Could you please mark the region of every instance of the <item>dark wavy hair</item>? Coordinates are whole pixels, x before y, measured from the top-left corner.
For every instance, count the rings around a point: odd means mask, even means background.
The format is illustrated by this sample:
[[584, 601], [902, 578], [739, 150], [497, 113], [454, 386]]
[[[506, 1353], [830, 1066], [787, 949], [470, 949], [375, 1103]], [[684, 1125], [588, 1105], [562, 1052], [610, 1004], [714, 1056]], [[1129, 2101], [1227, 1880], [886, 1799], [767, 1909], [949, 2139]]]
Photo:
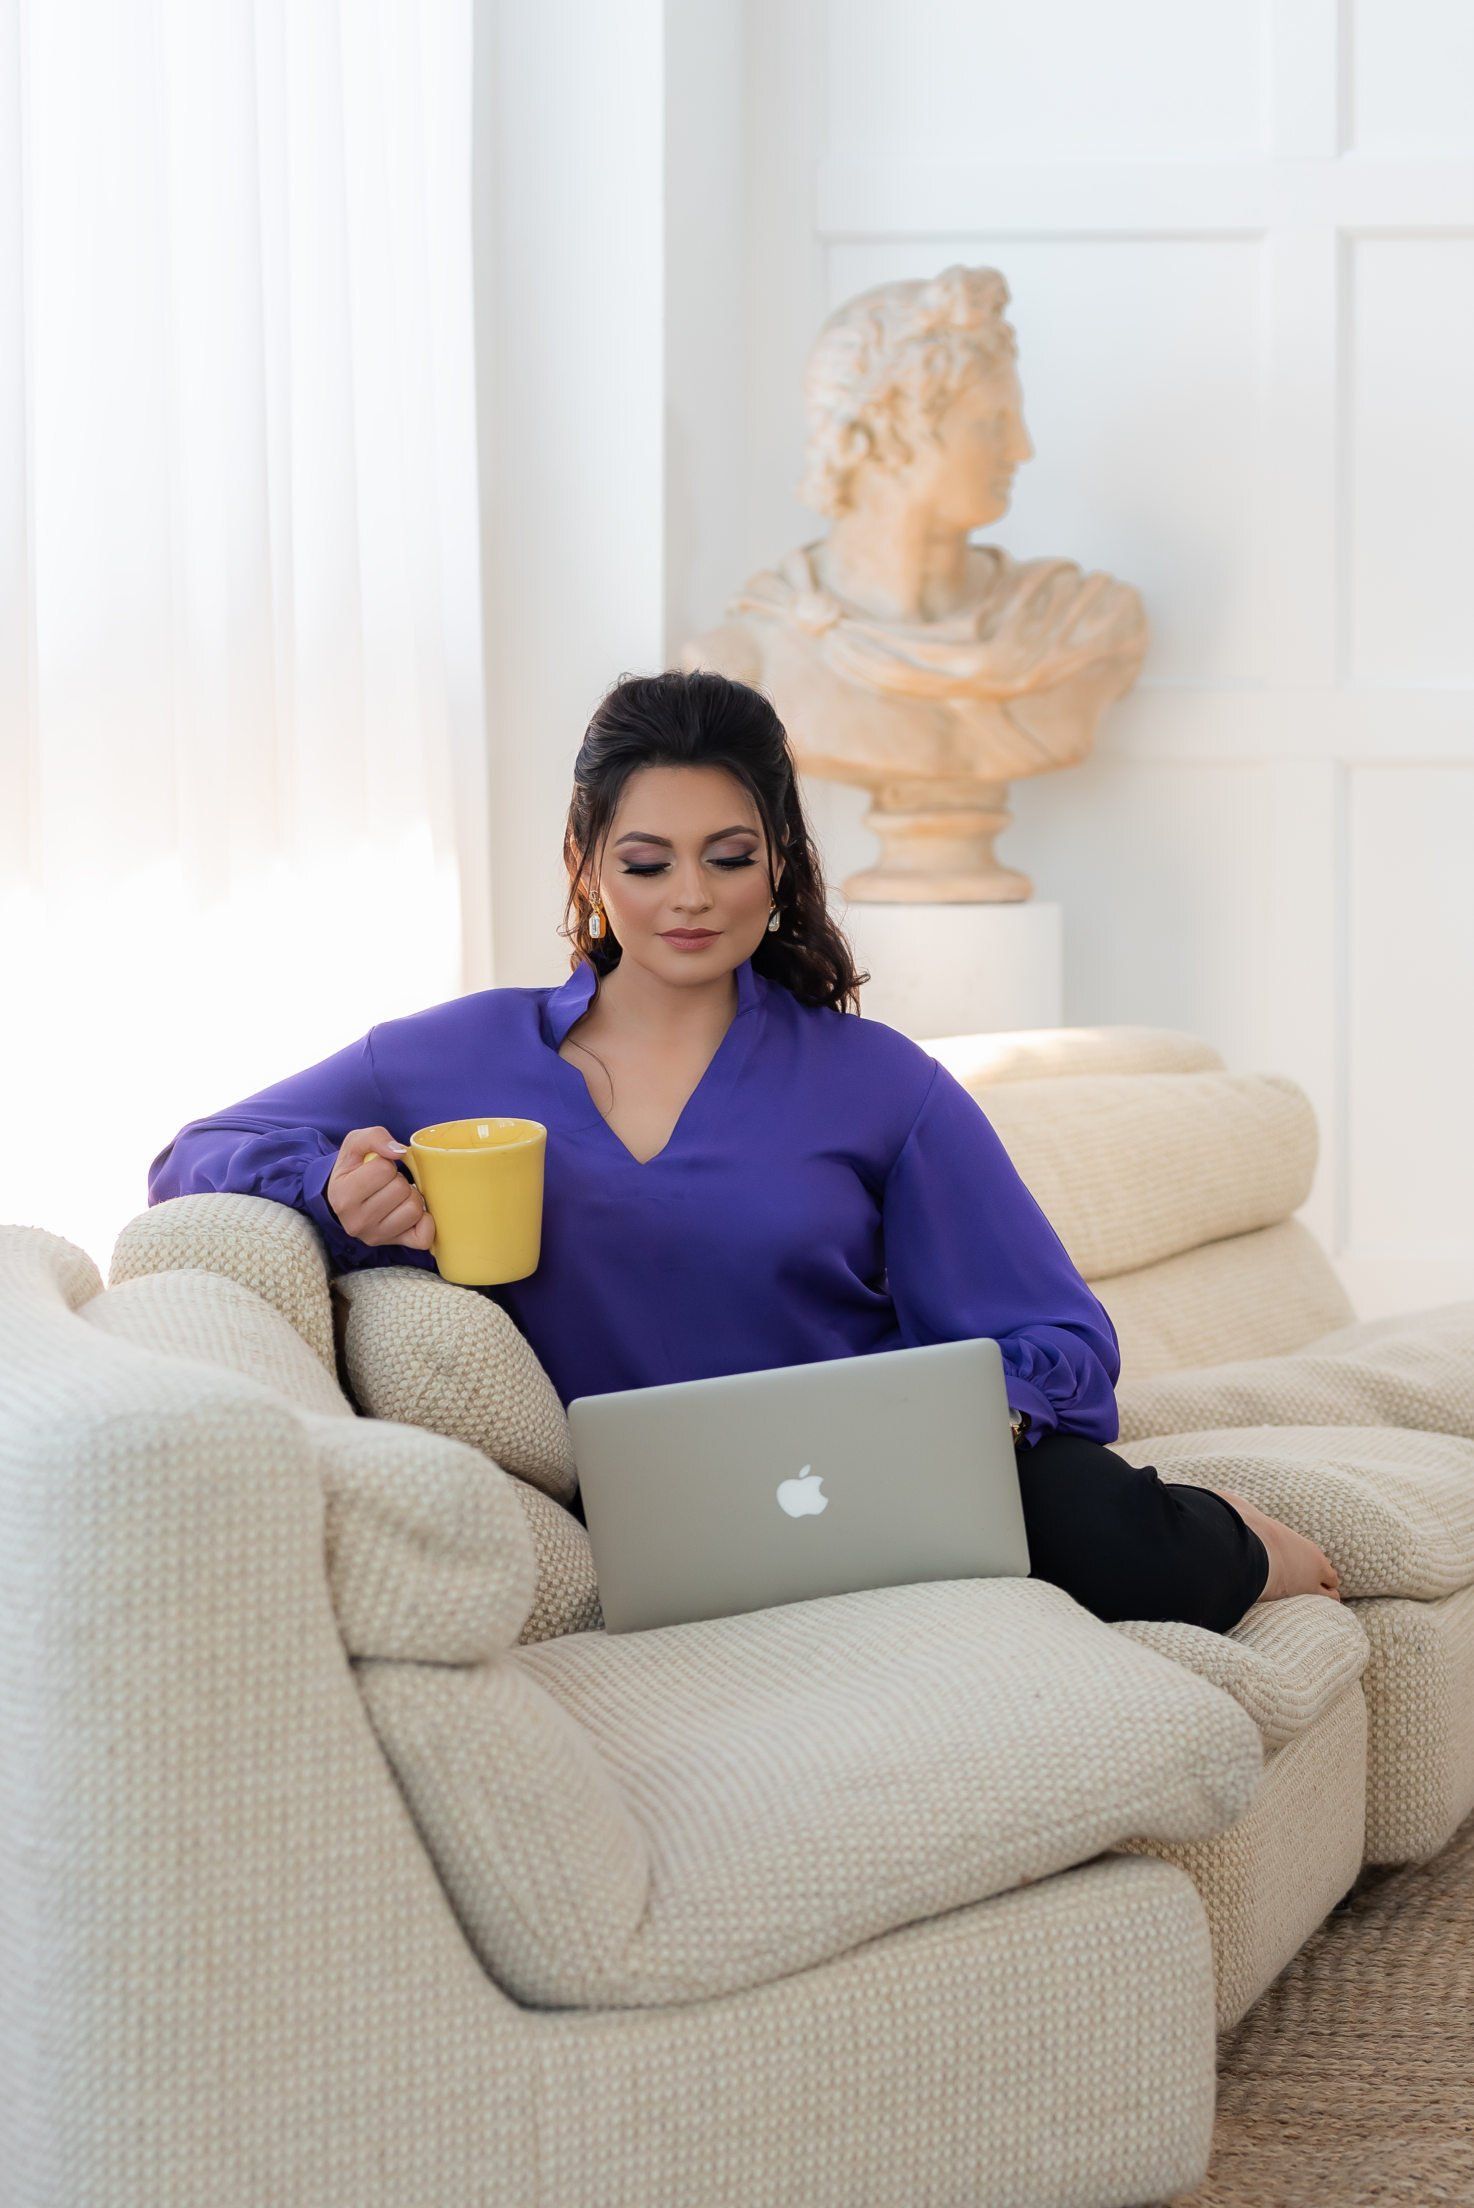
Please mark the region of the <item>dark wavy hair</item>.
[[[779, 927], [763, 935], [752, 957], [753, 970], [783, 985], [803, 1004], [859, 1011], [858, 990], [871, 975], [857, 972], [847, 941], [827, 910], [824, 880], [806, 817], [785, 728], [764, 692], [714, 671], [669, 669], [653, 675], [622, 674], [596, 707], [575, 760], [563, 855], [570, 885], [562, 928], [574, 946], [570, 968], [586, 955], [601, 975], [618, 965], [622, 952], [608, 928], [595, 940], [588, 933], [592, 856], [603, 844], [628, 777], [642, 766], [720, 766], [751, 792], [766, 838], [770, 894], [779, 909]], [[787, 861], [780, 883], [774, 884], [775, 854]]]

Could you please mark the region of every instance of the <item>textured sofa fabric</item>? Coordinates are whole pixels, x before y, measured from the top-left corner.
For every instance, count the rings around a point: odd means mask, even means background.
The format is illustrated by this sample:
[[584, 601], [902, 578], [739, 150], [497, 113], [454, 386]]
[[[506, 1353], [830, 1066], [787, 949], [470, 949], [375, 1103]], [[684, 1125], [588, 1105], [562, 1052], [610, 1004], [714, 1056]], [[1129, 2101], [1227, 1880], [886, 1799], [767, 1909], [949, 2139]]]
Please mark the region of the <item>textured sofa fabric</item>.
[[416, 1268], [388, 1268], [338, 1276], [335, 1289], [347, 1306], [345, 1345], [349, 1380], [359, 1408], [368, 1416], [417, 1425], [473, 1444], [507, 1469], [564, 1504], [570, 1502], [578, 1485], [567, 1418], [557, 1392], [527, 1339], [493, 1299]]
[[[1237, 1359], [1148, 1378], [1123, 1377], [1117, 1393], [1122, 1439], [1250, 1426], [1383, 1428], [1474, 1443], [1474, 1300], [1345, 1324], [1292, 1351], [1255, 1359]], [[1467, 1465], [1474, 1461], [1465, 1451], [1455, 1461]]]
[[[571, 2208], [705, 2198], [715, 2169], [731, 2169], [733, 2198], [851, 2208], [855, 2199], [967, 2199], [979, 2208], [1038, 2208], [1162, 2199], [1201, 2180], [1213, 2130], [1213, 1972], [1208, 1929], [1190, 1876], [1166, 1863], [1112, 1854], [864, 1941], [823, 1965], [673, 2008], [520, 2010], [469, 1946], [368, 1722], [323, 1569], [327, 1503], [318, 1451], [326, 1425], [243, 1373], [138, 1342], [86, 1311], [110, 1300], [85, 1252], [41, 1230], [0, 1227], [0, 1316], [10, 1360], [0, 1411], [0, 1950], [9, 2006], [0, 2055], [7, 2199], [18, 2208], [260, 2208], [419, 2208], [428, 2199]], [[1198, 1686], [1249, 1773], [1259, 1752], [1242, 1711]], [[167, 1329], [171, 1304], [130, 1295], [128, 1329], [146, 1310]], [[948, 1845], [941, 1832], [915, 1836], [920, 1852]]]
[[[536, 1596], [537, 1558], [514, 1483], [477, 1450], [440, 1436], [356, 1416], [281, 1314], [239, 1283], [207, 1272], [179, 1271], [134, 1279], [80, 1304], [82, 1328], [132, 1349], [142, 1359], [181, 1359], [204, 1386], [225, 1369], [262, 1402], [296, 1419], [321, 1481], [326, 1503], [324, 1557], [334, 1607], [349, 1654], [466, 1665], [503, 1649], [518, 1635]], [[86, 1342], [77, 1339], [72, 1354], [85, 1356]]]
[[[1218, 2030], [1233, 2027], [1355, 1881], [1363, 1859], [1369, 1788], [1369, 1724], [1366, 1692], [1371, 1646], [1362, 1622], [1368, 1606], [1306, 1596], [1255, 1605], [1229, 1636], [1177, 1621], [1119, 1621], [1112, 1630], [1170, 1656], [1233, 1695], [1259, 1727], [1266, 1755], [1263, 1780], [1247, 1813], [1227, 1830], [1200, 1841], [1163, 1842], [1140, 1836], [1115, 1844], [1121, 1853], [1148, 1852], [1187, 1871], [1201, 1895], [1213, 1938]], [[1423, 1743], [1429, 1779], [1436, 1777], [1425, 1726]]]
[[1290, 1352], [1349, 1322], [1355, 1316], [1343, 1285], [1312, 1233], [1298, 1217], [1213, 1242], [1136, 1270], [1090, 1283], [1109, 1311], [1121, 1348], [1123, 1384], [1131, 1386], [1160, 1373]]
[[921, 1046], [935, 1056], [967, 1087], [981, 1090], [1010, 1080], [1106, 1073], [1188, 1072], [1224, 1069], [1222, 1055], [1203, 1039], [1180, 1030], [1123, 1024], [969, 1032], [925, 1039]]
[[[1353, 1885], [1363, 1862], [1363, 1822], [1368, 1782], [1368, 1706], [1361, 1679], [1355, 1680], [1267, 1758], [1263, 1783], [1247, 1814], [1226, 1832], [1201, 1842], [1124, 1841], [1119, 1854], [1147, 1854], [1187, 1870], [1203, 1902], [1213, 1939], [1218, 2031], [1233, 2027]], [[1319, 1598], [1306, 1597], [1287, 1607], [1300, 1608]], [[1323, 1611], [1341, 1607], [1321, 1600]]]
[[[1343, 1607], [1307, 1600], [1290, 1608], [1320, 1613], [1320, 1630], [1286, 1636], [1277, 1612], [1287, 1605], [1261, 1605], [1230, 1637], [1199, 1633], [1192, 1627], [1121, 1626], [1235, 1695], [1259, 1726], [1270, 1758], [1263, 1788], [1285, 1811], [1257, 1806], [1219, 1838], [1183, 1846], [1182, 1865], [1204, 1895], [1218, 1981], [1218, 2021], [1227, 2028], [1345, 1889], [1327, 1890], [1348, 1855], [1359, 1849], [1363, 1777], [1340, 1771], [1323, 1771], [1316, 1789], [1287, 1783], [1273, 1752], [1297, 1721], [1311, 1728], [1336, 1672], [1367, 1654]], [[532, 1529], [538, 1562], [538, 1590], [519, 1642], [599, 1629], [598, 1585], [584, 1524], [540, 1489], [521, 1479], [514, 1484]], [[397, 1288], [404, 1277], [445, 1302], [450, 1328], [473, 1294], [422, 1276], [372, 1272], [375, 1324], [393, 1328]], [[429, 1392], [406, 1399], [406, 1374], [415, 1371], [414, 1358], [398, 1358], [384, 1399], [426, 1416], [442, 1383], [431, 1372]], [[1278, 1865], [1303, 1868], [1268, 1919], [1255, 1878], [1278, 1876]], [[1296, 1753], [1295, 1770], [1321, 1755], [1314, 1743]], [[1216, 1847], [1237, 1865], [1232, 1878], [1221, 1874]], [[1240, 1664], [1232, 1661], [1239, 1640], [1257, 1644]], [[459, 1339], [469, 1357], [479, 1336], [469, 1329]]]
[[1368, 1864], [1396, 1864], [1425, 1859], [1441, 1849], [1474, 1804], [1474, 1585], [1435, 1601], [1364, 1600], [1356, 1608], [1371, 1651], [1363, 1678], [1368, 1707], [1368, 1778], [1364, 1848]]
[[1274, 1749], [1312, 1727], [1364, 1672], [1369, 1644], [1356, 1610], [1315, 1596], [1255, 1604], [1231, 1635], [1216, 1633], [1183, 1621], [1118, 1620], [1112, 1630], [1171, 1658], [1231, 1694], [1256, 1722], [1266, 1749]]
[[235, 1372], [257, 1382], [303, 1412], [356, 1425], [356, 1416], [335, 1378], [282, 1310], [239, 1277], [195, 1267], [180, 1266], [130, 1277], [80, 1306], [86, 1322], [148, 1350]]
[[252, 1196], [213, 1192], [148, 1207], [128, 1221], [116, 1240], [109, 1267], [109, 1285], [115, 1287], [135, 1277], [180, 1269], [211, 1271], [239, 1281], [274, 1307], [302, 1337], [330, 1375], [337, 1375], [337, 1358], [325, 1244], [305, 1213]]
[[[300, 1411], [345, 1422], [347, 1430], [314, 1436], [327, 1497], [327, 1558], [333, 1597], [350, 1653], [444, 1662], [470, 1662], [506, 1643], [508, 1533], [503, 1470], [470, 1446], [414, 1424], [359, 1416], [281, 1311], [238, 1280], [195, 1267], [130, 1277], [82, 1307], [87, 1322], [148, 1349], [240, 1372], [282, 1395]], [[602, 1625], [596, 1576], [585, 1526], [541, 1488], [519, 1478], [509, 1484], [532, 1544], [535, 1590], [516, 1637], [528, 1641]], [[443, 1283], [446, 1297], [464, 1295]]]
[[1223, 1829], [1248, 1808], [1263, 1766], [1259, 1730], [1238, 1705], [1189, 1671], [1119, 1636], [1046, 1581], [1006, 1578], [889, 1587], [627, 1635], [565, 1635], [468, 1671], [374, 1663], [359, 1671], [365, 1703], [468, 1935], [499, 1982], [530, 2005], [656, 2004], [711, 1996], [817, 1963], [895, 1926], [1063, 1869], [1132, 1834], [1185, 1840]]
[[1310, 1192], [1319, 1144], [1313, 1110], [1302, 1088], [1286, 1077], [1203, 1071], [1192, 1073], [1093, 1074], [1010, 1081], [978, 1091], [979, 1101], [1031, 1192], [1050, 1190], [1049, 1220], [1087, 1281], [1135, 1270], [1212, 1242], [1273, 1224], [1293, 1214]]

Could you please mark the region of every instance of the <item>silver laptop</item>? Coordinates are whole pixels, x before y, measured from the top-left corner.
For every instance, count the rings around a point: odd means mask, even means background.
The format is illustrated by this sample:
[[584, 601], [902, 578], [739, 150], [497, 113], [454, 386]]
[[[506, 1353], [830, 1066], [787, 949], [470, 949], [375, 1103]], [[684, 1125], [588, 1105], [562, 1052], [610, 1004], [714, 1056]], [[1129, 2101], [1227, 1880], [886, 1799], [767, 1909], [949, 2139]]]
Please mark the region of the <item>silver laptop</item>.
[[573, 1398], [566, 1409], [606, 1628], [618, 1632], [706, 1618], [881, 1585], [974, 1576], [1028, 1575], [1030, 1564], [1001, 1354], [995, 1339], [971, 1339]]

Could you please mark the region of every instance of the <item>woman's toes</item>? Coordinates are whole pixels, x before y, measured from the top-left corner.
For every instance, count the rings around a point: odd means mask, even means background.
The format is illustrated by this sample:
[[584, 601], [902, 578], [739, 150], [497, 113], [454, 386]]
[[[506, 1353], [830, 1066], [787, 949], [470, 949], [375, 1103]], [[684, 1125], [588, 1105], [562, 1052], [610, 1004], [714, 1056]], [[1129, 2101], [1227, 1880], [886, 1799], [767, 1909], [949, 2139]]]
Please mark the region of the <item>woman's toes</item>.
[[1317, 1543], [1269, 1515], [1238, 1492], [1220, 1488], [1218, 1492], [1237, 1508], [1247, 1524], [1262, 1538], [1269, 1556], [1269, 1573], [1260, 1601], [1273, 1600], [1288, 1595], [1317, 1592], [1341, 1601], [1338, 1570]]
[[1332, 1569], [1324, 1551], [1310, 1538], [1276, 1520], [1268, 1519], [1272, 1531], [1269, 1539], [1281, 1549], [1283, 1563], [1282, 1592], [1288, 1595], [1332, 1592], [1325, 1577]]

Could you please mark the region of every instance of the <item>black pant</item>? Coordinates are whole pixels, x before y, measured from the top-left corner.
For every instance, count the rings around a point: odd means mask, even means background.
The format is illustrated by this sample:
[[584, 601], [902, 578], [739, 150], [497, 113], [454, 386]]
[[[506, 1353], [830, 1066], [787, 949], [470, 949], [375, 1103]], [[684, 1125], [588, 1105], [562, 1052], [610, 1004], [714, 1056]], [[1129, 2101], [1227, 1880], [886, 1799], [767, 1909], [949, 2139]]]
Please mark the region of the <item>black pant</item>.
[[1155, 1468], [1137, 1468], [1102, 1444], [1080, 1434], [1052, 1429], [1016, 1447], [1030, 1559], [1030, 1575], [1056, 1583], [1105, 1622], [1133, 1619], [1180, 1620], [1221, 1632], [1229, 1632], [1261, 1596], [1269, 1575], [1268, 1549], [1231, 1502], [1211, 1489], [1162, 1481]]

